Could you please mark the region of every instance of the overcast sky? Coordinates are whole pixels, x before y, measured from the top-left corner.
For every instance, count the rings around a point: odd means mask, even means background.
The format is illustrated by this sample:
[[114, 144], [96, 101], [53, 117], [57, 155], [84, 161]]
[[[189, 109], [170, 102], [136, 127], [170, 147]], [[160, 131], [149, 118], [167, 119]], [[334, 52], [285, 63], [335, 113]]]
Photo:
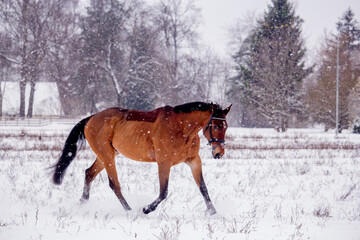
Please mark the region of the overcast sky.
[[[225, 55], [226, 51], [226, 46], [228, 42], [228, 37], [226, 29], [231, 25], [235, 23], [237, 19], [241, 18], [248, 13], [262, 14], [267, 8], [268, 4], [270, 4], [272, 0], [197, 0], [197, 5], [202, 9], [203, 23], [200, 29], [205, 43], [211, 46], [212, 49], [221, 55]], [[350, 6], [355, 14], [355, 18], [360, 23], [360, 0], [293, 0], [295, 7], [296, 14], [300, 16], [304, 21], [302, 28], [304, 37], [309, 50], [314, 50], [324, 34], [324, 30], [330, 31], [334, 31], [338, 20]]]

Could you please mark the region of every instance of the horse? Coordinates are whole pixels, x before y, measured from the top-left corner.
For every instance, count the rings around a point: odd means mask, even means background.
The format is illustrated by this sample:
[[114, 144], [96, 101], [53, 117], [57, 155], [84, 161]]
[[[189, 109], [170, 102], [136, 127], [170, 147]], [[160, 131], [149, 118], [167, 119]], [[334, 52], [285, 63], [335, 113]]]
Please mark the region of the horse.
[[141, 111], [119, 108], [110, 108], [82, 120], [73, 127], [66, 141], [61, 155], [58, 161], [54, 166], [53, 177], [54, 184], [61, 184], [66, 170], [76, 155], [79, 142], [86, 140], [97, 157], [95, 161], [85, 172], [85, 182], [81, 201], [89, 200], [91, 182], [104, 168], [107, 173], [110, 187], [113, 191], [126, 211], [132, 210], [122, 194], [115, 164], [115, 157], [119, 154], [136, 161], [145, 162], [156, 162], [158, 166], [158, 174], [160, 185], [160, 193], [155, 201], [143, 208], [143, 212], [147, 214], [155, 210], [160, 203], [167, 197], [169, 176], [171, 167], [180, 163], [185, 163], [190, 167], [194, 179], [205, 201], [208, 213], [215, 215], [216, 211], [211, 201], [202, 173], [202, 163], [199, 155], [200, 141], [199, 132], [203, 129], [203, 134], [212, 148], [212, 157], [218, 159], [225, 154], [225, 134], [228, 127], [226, 120], [226, 116], [230, 110], [231, 105], [223, 110], [218, 104], [199, 102], [193, 102], [173, 107], [169, 106], [158, 108], [152, 111]]

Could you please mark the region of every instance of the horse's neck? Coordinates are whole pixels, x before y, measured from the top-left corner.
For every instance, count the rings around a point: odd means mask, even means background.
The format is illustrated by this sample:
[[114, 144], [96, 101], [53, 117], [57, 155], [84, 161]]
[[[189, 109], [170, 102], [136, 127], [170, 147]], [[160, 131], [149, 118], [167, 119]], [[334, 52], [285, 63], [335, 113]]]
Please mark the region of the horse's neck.
[[205, 112], [199, 111], [193, 113], [184, 115], [183, 120], [182, 118], [182, 123], [184, 134], [188, 135], [188, 136], [196, 134], [197, 135], [200, 130], [208, 123], [211, 114], [209, 112]]

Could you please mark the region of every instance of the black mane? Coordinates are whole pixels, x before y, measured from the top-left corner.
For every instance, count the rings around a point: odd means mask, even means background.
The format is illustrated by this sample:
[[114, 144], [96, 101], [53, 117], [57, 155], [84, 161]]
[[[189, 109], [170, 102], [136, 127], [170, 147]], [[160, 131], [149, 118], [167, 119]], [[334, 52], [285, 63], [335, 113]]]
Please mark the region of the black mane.
[[190, 102], [192, 103], [188, 103], [180, 105], [174, 107], [174, 112], [177, 113], [189, 113], [195, 111], [211, 111], [211, 109], [218, 110], [222, 111], [221, 107], [217, 104], [200, 102]]

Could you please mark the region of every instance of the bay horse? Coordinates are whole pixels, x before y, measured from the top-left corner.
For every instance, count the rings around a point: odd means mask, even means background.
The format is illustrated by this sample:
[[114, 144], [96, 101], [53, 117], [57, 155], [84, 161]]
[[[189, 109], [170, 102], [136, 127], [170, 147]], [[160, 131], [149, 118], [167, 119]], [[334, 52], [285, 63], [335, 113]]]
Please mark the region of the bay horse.
[[198, 133], [202, 129], [204, 135], [212, 147], [212, 156], [217, 160], [225, 154], [225, 134], [227, 127], [226, 116], [230, 110], [231, 105], [224, 110], [217, 104], [198, 102], [193, 102], [173, 107], [169, 106], [158, 108], [152, 111], [140, 111], [118, 108], [110, 108], [82, 120], [74, 126], [67, 139], [60, 158], [54, 167], [53, 180], [54, 184], [61, 184], [65, 171], [76, 155], [78, 141], [86, 139], [97, 157], [92, 166], [85, 171], [85, 183], [81, 200], [89, 200], [90, 184], [101, 171], [105, 169], [109, 179], [109, 184], [125, 210], [131, 210], [121, 191], [115, 163], [115, 156], [120, 153], [126, 157], [141, 162], [156, 162], [158, 166], [158, 175], [160, 183], [160, 194], [154, 202], [143, 208], [143, 212], [147, 214], [155, 210], [161, 201], [167, 197], [170, 168], [173, 166], [183, 162], [189, 166], [207, 206], [207, 211], [214, 215], [216, 211], [210, 199], [202, 174], [202, 163], [199, 155], [200, 141]]

